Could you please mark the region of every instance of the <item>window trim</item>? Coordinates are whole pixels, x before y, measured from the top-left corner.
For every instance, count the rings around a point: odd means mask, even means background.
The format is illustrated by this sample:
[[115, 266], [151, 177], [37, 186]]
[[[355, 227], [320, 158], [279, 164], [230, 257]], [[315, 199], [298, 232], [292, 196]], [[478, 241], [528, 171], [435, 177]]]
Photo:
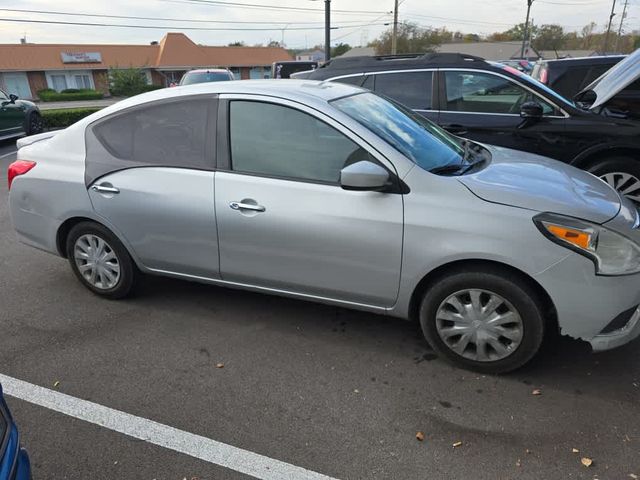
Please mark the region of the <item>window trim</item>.
[[[559, 111], [563, 115], [543, 115], [543, 118], [549, 118], [564, 119], [570, 116], [568, 113], [554, 102], [543, 96], [533, 89], [523, 83], [517, 81], [509, 76], [489, 70], [474, 69], [466, 68], [442, 68], [438, 70], [442, 72], [444, 78], [444, 72], [451, 71], [457, 72], [461, 71], [466, 72], [483, 73], [500, 77], [528, 91], [536, 97], [551, 105]], [[482, 115], [515, 116], [520, 117], [520, 114], [516, 113], [501, 113], [479, 112], [458, 111], [440, 110], [441, 113], [469, 114]], [[441, 89], [442, 101], [446, 100], [446, 81], [441, 82], [442, 87]]]
[[[396, 168], [387, 158], [365, 140], [347, 127], [319, 110], [297, 101], [273, 96], [258, 94], [220, 94], [218, 103], [217, 140], [217, 170], [232, 174], [262, 178], [330, 186], [341, 188], [340, 182], [328, 182], [297, 177], [269, 175], [264, 173], [244, 172], [233, 170], [231, 166], [230, 115], [230, 102], [235, 101], [249, 101], [273, 104], [278, 106], [291, 108], [324, 123], [337, 131], [370, 154], [371, 159], [389, 171], [390, 176], [394, 183], [401, 184]], [[396, 193], [394, 188], [390, 193]]]

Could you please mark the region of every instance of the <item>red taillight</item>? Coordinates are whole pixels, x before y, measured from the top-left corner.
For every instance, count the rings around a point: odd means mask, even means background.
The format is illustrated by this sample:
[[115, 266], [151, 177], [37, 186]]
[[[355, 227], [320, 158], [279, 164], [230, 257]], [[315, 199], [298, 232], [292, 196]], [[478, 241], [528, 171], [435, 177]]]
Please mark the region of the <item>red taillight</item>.
[[22, 175], [26, 173], [36, 166], [36, 162], [25, 160], [18, 160], [9, 165], [8, 170], [8, 188], [10, 189], [13, 181], [15, 177]]
[[546, 84], [547, 84], [548, 76], [548, 70], [545, 68], [541, 71], [540, 78], [541, 83]]

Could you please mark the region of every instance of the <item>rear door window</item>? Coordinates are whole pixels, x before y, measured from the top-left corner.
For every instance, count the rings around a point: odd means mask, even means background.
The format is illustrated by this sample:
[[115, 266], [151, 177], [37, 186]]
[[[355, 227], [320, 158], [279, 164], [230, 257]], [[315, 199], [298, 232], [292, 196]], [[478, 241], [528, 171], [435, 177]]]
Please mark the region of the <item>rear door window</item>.
[[201, 100], [191, 99], [158, 104], [135, 109], [130, 112], [121, 114], [100, 123], [93, 128], [95, 134], [102, 145], [116, 158], [139, 164], [204, 168], [210, 166], [210, 162], [205, 158], [205, 140], [207, 135], [208, 103]]
[[432, 98], [432, 82], [433, 73], [429, 71], [425, 72], [399, 72], [379, 74], [375, 75], [374, 91], [390, 98], [414, 110], [430, 110]]

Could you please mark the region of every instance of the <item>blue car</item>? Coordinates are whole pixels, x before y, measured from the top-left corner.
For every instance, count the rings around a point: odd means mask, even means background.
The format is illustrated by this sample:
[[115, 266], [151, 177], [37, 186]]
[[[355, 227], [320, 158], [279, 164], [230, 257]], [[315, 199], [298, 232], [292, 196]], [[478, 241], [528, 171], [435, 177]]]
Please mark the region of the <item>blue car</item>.
[[27, 480], [31, 479], [30, 461], [26, 450], [20, 447], [18, 431], [2, 395], [2, 388], [0, 384], [0, 480]]

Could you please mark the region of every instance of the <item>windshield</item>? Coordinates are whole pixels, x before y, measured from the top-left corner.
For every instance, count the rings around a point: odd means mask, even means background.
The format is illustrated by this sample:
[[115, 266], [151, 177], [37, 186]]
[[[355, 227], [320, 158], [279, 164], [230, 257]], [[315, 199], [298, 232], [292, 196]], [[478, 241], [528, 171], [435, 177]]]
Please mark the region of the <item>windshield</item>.
[[398, 104], [387, 99], [372, 93], [363, 93], [337, 99], [331, 102], [334, 106], [383, 139], [401, 153], [426, 170], [431, 170], [448, 165], [462, 164], [465, 150], [459, 139], [451, 135], [425, 118], [418, 115]]
[[501, 68], [507, 72], [518, 77], [518, 79], [535, 86], [543, 91], [558, 101], [570, 106], [575, 107], [575, 104], [570, 100], [564, 97], [543, 83], [520, 71], [514, 68], [507, 65], [500, 64], [496, 62], [489, 62], [493, 65]]
[[185, 74], [185, 75], [180, 83], [181, 85], [185, 85], [201, 83], [221, 81], [227, 81], [231, 79], [229, 74], [226, 72], [197, 72], [195, 73], [189, 73]]

